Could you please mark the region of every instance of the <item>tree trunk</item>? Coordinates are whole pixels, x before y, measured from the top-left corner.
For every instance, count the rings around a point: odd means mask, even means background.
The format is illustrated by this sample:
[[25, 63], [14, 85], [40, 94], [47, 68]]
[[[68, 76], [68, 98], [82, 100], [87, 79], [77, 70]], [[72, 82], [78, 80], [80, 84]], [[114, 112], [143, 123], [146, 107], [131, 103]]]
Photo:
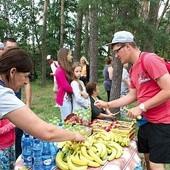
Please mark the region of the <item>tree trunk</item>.
[[35, 3], [34, 0], [32, 0], [31, 5], [31, 18], [32, 22], [31, 20], [32, 25], [31, 23], [32, 35], [31, 34], [32, 42], [32, 58], [34, 65], [33, 70], [31, 76], [31, 80], [35, 80], [36, 79], [36, 75], [35, 60], [35, 56], [36, 58], [35, 53], [35, 35], [34, 37], [35, 33], [34, 27], [35, 25], [35, 20], [34, 7]]
[[142, 5], [143, 11], [142, 9], [143, 16], [145, 20], [145, 22], [148, 18], [149, 12], [149, 0], [143, 0]]
[[10, 29], [9, 16], [9, 12], [8, 5], [6, 0], [3, 0], [2, 5], [3, 3], [4, 9], [5, 19], [7, 23], [7, 28], [5, 29], [6, 33], [6, 34], [8, 37], [11, 33]]
[[[113, 71], [114, 69], [113, 74], [112, 83], [110, 95], [110, 101], [113, 100], [120, 98], [121, 84], [122, 76], [122, 72], [123, 66], [120, 61], [121, 60], [116, 59], [113, 55]], [[119, 108], [114, 108], [116, 109], [111, 109], [112, 112], [115, 113], [119, 111]]]
[[154, 47], [153, 43], [154, 45], [155, 37], [155, 33], [157, 25], [157, 19], [159, 10], [159, 6], [160, 0], [150, 0], [150, 5], [148, 17], [146, 21], [146, 23], [148, 26], [148, 34], [149, 36], [146, 40], [144, 46], [144, 50], [146, 51], [150, 51], [154, 52], [155, 51]]
[[86, 12], [85, 17], [85, 30], [84, 41], [85, 55], [88, 59], [89, 53], [89, 27], [88, 29], [89, 23], [88, 25], [89, 21], [89, 12]]
[[97, 18], [98, 14], [98, 6], [94, 4], [91, 6], [90, 17], [90, 25], [91, 23], [90, 28], [90, 81], [96, 81], [97, 83], [98, 77], [98, 52], [97, 43], [98, 29], [97, 22], [98, 16]]
[[59, 45], [61, 49], [63, 47], [64, 41], [64, 37], [63, 39], [64, 33], [64, 0], [61, 0], [61, 20], [60, 33], [60, 45]]
[[44, 87], [46, 86], [46, 33], [47, 21], [46, 23], [47, 17], [47, 9], [49, 1], [50, 0], [45, 0], [44, 3], [44, 7], [43, 22], [43, 30], [42, 45], [42, 54], [41, 52], [42, 56], [42, 77], [41, 86]]
[[[160, 26], [160, 22], [161, 23], [164, 16], [166, 12], [169, 8], [170, 7], [169, 2], [169, 0], [167, 0], [165, 4], [161, 15], [159, 19], [160, 20], [157, 20], [156, 26], [156, 30], [158, 30]], [[167, 21], [168, 21], [168, 20], [167, 19]]]
[[74, 56], [73, 60], [75, 61], [79, 61], [80, 60], [81, 50], [81, 39], [82, 29], [82, 25], [83, 13], [81, 9], [79, 9], [77, 15], [77, 23], [76, 30], [75, 43], [75, 47]]
[[159, 6], [160, 0], [151, 0], [150, 3], [150, 7], [148, 21], [151, 25], [152, 23], [154, 27], [156, 30], [157, 17], [158, 19]]

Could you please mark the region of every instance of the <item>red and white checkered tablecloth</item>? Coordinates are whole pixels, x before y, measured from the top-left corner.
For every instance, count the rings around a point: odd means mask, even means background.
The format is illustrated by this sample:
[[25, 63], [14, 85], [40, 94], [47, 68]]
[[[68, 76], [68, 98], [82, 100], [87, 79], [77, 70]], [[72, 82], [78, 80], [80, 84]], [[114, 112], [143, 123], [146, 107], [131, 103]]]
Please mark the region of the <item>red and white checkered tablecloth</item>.
[[[129, 147], [124, 147], [124, 151], [122, 156], [118, 159], [114, 159], [114, 160], [110, 162], [106, 162], [104, 166], [101, 166], [97, 168], [90, 168], [89, 166], [88, 170], [134, 170], [136, 167], [141, 165], [141, 160], [138, 154], [136, 142], [135, 140], [132, 140]], [[15, 170], [22, 170], [24, 168], [22, 159], [19, 157], [16, 162], [15, 165]], [[56, 170], [59, 170], [57, 167]]]

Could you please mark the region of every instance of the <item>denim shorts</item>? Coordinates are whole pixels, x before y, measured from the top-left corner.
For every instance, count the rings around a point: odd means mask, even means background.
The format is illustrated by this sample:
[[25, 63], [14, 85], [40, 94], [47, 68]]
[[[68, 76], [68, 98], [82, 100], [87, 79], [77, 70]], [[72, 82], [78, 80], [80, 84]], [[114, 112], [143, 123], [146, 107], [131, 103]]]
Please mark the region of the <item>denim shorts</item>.
[[170, 124], [154, 124], [149, 122], [144, 125], [139, 127], [138, 134], [138, 149], [139, 153], [149, 153], [149, 159], [151, 162], [158, 163], [170, 163]]

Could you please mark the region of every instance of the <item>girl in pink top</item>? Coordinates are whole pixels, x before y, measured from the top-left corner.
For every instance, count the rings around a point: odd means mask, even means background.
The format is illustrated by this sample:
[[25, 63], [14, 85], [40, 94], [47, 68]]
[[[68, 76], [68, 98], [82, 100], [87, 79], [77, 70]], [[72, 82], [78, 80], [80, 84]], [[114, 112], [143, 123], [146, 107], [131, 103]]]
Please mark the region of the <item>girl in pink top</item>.
[[58, 52], [58, 60], [59, 66], [57, 70], [55, 76], [58, 88], [58, 92], [56, 96], [56, 102], [59, 106], [61, 114], [61, 116], [62, 122], [71, 112], [72, 114], [72, 108], [71, 95], [73, 92], [73, 90], [70, 84], [73, 79], [73, 74], [72, 69], [70, 63], [71, 62], [73, 57], [72, 56], [71, 52], [66, 48], [61, 48]]
[[14, 169], [14, 149], [15, 133], [15, 125], [14, 125], [7, 119], [3, 119], [1, 120], [0, 121], [0, 169]]

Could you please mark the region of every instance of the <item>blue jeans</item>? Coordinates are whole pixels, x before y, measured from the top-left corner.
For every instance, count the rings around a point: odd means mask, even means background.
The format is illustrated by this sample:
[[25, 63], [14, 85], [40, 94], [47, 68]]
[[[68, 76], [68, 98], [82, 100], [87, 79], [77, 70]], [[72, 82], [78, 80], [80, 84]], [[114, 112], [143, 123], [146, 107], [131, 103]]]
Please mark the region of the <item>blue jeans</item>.
[[61, 114], [61, 120], [64, 121], [67, 116], [72, 113], [72, 105], [71, 100], [65, 100], [64, 99], [63, 104], [62, 106], [59, 106]]

